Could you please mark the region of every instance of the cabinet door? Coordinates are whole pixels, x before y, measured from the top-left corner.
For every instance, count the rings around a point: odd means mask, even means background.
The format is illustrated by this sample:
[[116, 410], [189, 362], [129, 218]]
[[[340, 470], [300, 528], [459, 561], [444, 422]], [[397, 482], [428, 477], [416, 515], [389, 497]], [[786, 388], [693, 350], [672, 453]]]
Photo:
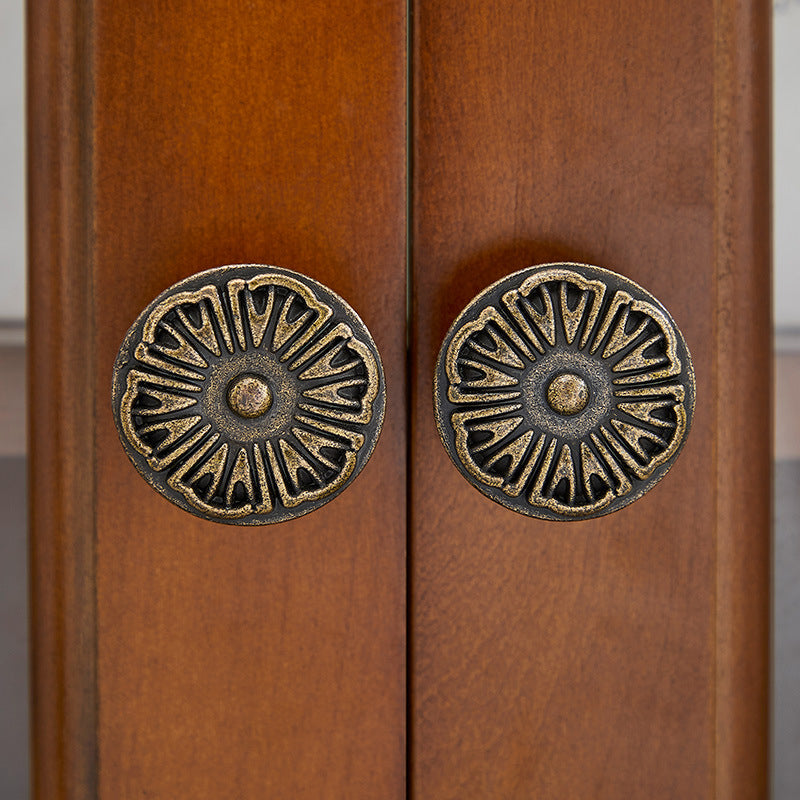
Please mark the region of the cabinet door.
[[[769, 222], [769, 6], [760, 2], [508, 2], [417, 0], [414, 17], [413, 224], [411, 539], [412, 784], [416, 798], [746, 798], [766, 796], [768, 686], [770, 413]], [[433, 367], [444, 335], [461, 309], [484, 287], [527, 265], [555, 261], [588, 262], [618, 271], [652, 291], [673, 314], [693, 354], [698, 385], [694, 427], [671, 473], [645, 496], [619, 512], [589, 522], [553, 523], [516, 515], [485, 498], [458, 475], [438, 441], [431, 401]]]
[[[768, 5], [754, 0], [623, 4], [595, 1], [416, 0], [408, 54], [405, 2], [142, 2], [29, 0], [31, 481], [35, 794], [40, 798], [401, 798], [407, 779], [417, 800], [479, 798], [765, 797], [766, 780], [770, 426]], [[197, 519], [174, 507], [139, 479], [117, 441], [109, 402], [113, 357], [131, 321], [160, 290], [203, 268], [237, 262], [273, 263], [301, 271], [338, 291], [365, 320], [382, 355], [389, 399], [382, 437], [366, 469], [344, 494], [308, 516], [270, 528], [233, 528]], [[514, 515], [470, 488], [449, 462], [434, 427], [431, 392], [435, 357], [450, 323], [476, 292], [512, 271], [549, 260], [589, 262], [617, 270], [652, 291], [671, 311], [693, 351], [698, 403], [686, 447], [669, 475], [647, 495], [614, 515], [586, 522], [552, 523]], [[411, 154], [411, 238], [406, 231], [406, 150]], [[409, 289], [410, 402], [406, 409], [406, 293]], [[410, 615], [406, 614], [406, 539], [410, 542]], [[406, 59], [412, 66], [410, 111], [406, 99]], [[408, 288], [404, 261], [408, 239], [413, 259]], [[406, 749], [406, 679], [411, 688]]]
[[[39, 398], [31, 441], [35, 793], [38, 798], [399, 798], [404, 795], [405, 755], [405, 93], [405, 2], [139, 2], [34, 0], [30, 2], [31, 398]], [[335, 289], [362, 315], [382, 355], [390, 401], [379, 446], [356, 482], [330, 504], [299, 520], [267, 528], [235, 527], [203, 521], [168, 503], [136, 475], [117, 439], [109, 403], [114, 356], [129, 325], [158, 292], [200, 269], [231, 263], [278, 264], [304, 273]]]

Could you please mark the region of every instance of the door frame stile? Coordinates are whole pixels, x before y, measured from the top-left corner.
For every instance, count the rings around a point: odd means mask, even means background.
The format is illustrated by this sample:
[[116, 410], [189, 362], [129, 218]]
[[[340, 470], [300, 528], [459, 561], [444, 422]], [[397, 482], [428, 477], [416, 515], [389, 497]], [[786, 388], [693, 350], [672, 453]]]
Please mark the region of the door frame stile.
[[94, 319], [92, 229], [93, 3], [76, 0], [29, 0], [27, 9], [28, 241], [29, 263], [28, 340], [31, 675], [32, 717], [31, 727], [32, 785], [34, 798], [93, 798], [97, 796], [98, 761], [97, 726], [95, 548], [95, 379], [93, 368]]
[[715, 346], [714, 379], [716, 436], [713, 458], [716, 498], [716, 550], [715, 709], [715, 783], [712, 796], [731, 799], [765, 797], [769, 791], [769, 694], [771, 579], [771, 503], [772, 467], [772, 404], [771, 157], [771, 12], [766, 0], [715, 0], [714, 151], [715, 211]]

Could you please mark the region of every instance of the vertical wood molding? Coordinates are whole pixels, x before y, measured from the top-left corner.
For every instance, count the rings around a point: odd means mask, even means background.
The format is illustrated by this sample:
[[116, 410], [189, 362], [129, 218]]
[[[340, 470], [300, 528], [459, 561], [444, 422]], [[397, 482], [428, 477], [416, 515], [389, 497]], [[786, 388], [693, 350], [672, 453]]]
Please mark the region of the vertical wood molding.
[[29, 409], [29, 463], [31, 598], [32, 774], [33, 796], [42, 800], [95, 797], [97, 793], [97, 700], [96, 671], [94, 419], [92, 256], [92, 149], [91, 142], [92, 82], [91, 66], [92, 4], [70, 0], [30, 0], [28, 7], [27, 53], [28, 97], [29, 325], [28, 357]]
[[768, 797], [770, 676], [772, 416], [773, 412], [771, 186], [771, 4], [766, 0], [715, 0], [715, 207], [716, 313], [715, 342], [716, 450], [714, 457], [717, 497], [716, 544], [716, 797], [735, 800]]

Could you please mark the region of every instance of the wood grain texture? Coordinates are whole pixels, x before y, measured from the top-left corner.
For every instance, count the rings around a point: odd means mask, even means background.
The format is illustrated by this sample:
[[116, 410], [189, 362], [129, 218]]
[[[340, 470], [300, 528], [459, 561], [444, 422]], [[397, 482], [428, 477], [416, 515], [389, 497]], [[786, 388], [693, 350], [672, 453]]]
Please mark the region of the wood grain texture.
[[[414, 798], [751, 798], [766, 796], [770, 389], [769, 370], [768, 11], [765, 3], [478, 2], [418, 0], [414, 27], [412, 404], [412, 791]], [[491, 503], [459, 477], [438, 441], [432, 414], [431, 383], [436, 353], [450, 323], [473, 296], [488, 284], [523, 266], [557, 260], [590, 262], [622, 272], [654, 293], [672, 313], [692, 350], [697, 378], [697, 413], [684, 451], [665, 480], [626, 510], [597, 520], [565, 524], [523, 518]]]
[[715, 7], [715, 157], [716, 212], [715, 225], [716, 303], [715, 356], [717, 525], [716, 602], [716, 789], [718, 798], [766, 798], [769, 769], [768, 709], [770, 700], [769, 669], [771, 599], [771, 564], [773, 395], [771, 245], [771, 44], [771, 5], [764, 0], [717, 0]]
[[91, 84], [88, 21], [82, 3], [34, 0], [28, 5], [28, 43], [27, 56], [29, 268], [28, 343], [30, 557], [32, 793], [36, 798], [91, 798], [96, 796], [97, 754], [96, 618], [94, 589], [95, 507], [94, 456], [95, 428], [93, 401], [96, 384], [93, 366], [93, 318], [91, 254], [91, 187], [86, 167], [90, 159]]
[[[54, 600], [87, 584], [96, 595], [96, 659], [65, 641], [53, 655], [59, 673], [43, 675], [37, 684], [38, 737], [49, 723], [58, 742], [75, 727], [91, 733], [98, 760], [82, 762], [97, 784], [83, 792], [67, 774], [52, 788], [43, 779], [38, 797], [195, 798], [390, 798], [404, 795], [405, 737], [405, 3], [288, 2], [277, 4], [157, 1], [131, 4], [97, 0], [72, 29], [54, 21], [51, 40], [35, 47], [49, 56], [45, 78], [54, 86], [86, 78], [91, 107], [69, 104], [51, 125], [45, 96], [32, 115], [32, 139], [42, 138], [56, 163], [38, 165], [54, 206], [67, 209], [69, 220], [86, 219], [86, 252], [65, 244], [72, 270], [65, 280], [83, 304], [62, 320], [64, 298], [54, 291], [45, 307], [36, 294], [34, 345], [46, 364], [63, 353], [56, 335], [81, 344], [69, 361], [80, 392], [63, 378], [46, 401], [51, 427], [34, 426], [41, 465], [48, 456], [59, 471], [36, 476], [34, 506], [60, 489], [62, 472], [79, 485], [78, 511], [94, 522], [95, 539], [58, 508], [38, 521], [36, 611], [40, 641], [51, 648], [58, 639], [50, 628], [60, 612], [43, 583], [49, 575], [43, 550], [62, 540], [94, 543], [94, 569], [62, 575]], [[207, 267], [243, 262], [278, 264], [303, 272], [333, 288], [357, 310], [371, 331], [384, 361], [389, 402], [383, 433], [370, 462], [348, 491], [312, 515], [272, 528], [243, 529], [204, 522], [173, 507], [138, 478], [117, 440], [110, 408], [111, 369], [119, 343], [141, 309], [170, 283]], [[78, 162], [87, 188], [84, 197], [65, 192], [54, 171], [76, 148], [75, 126], [86, 133]], [[33, 278], [51, 289], [58, 270], [36, 213], [31, 226], [43, 260]], [[58, 704], [78, 695], [80, 685], [95, 693], [97, 713], [73, 724]], [[74, 441], [63, 439], [57, 413], [75, 404]], [[36, 771], [48, 775], [60, 762], [43, 744], [39, 748]], [[66, 63], [55, 55], [78, 38], [91, 46]], [[33, 17], [70, 7], [53, 1], [31, 9]], [[63, 614], [89, 604], [84, 596], [71, 601]], [[94, 490], [82, 462], [96, 465]]]
[[[37, 797], [400, 797], [403, 791], [404, 549], [404, 10], [398, 3], [288, 3], [264, 8], [218, 2], [121, 4], [30, 1], [31, 398], [45, 398], [31, 433], [35, 773]], [[769, 481], [768, 78], [767, 6], [744, 3], [492, 3], [418, 0], [415, 36], [413, 382], [413, 789], [416, 797], [760, 797], [765, 795]], [[385, 361], [390, 403], [382, 440], [365, 472], [342, 497], [310, 516], [268, 531], [238, 530], [188, 518], [141, 483], [117, 443], [107, 402], [111, 363], [128, 324], [158, 291], [200, 268], [237, 261], [275, 262], [306, 272], [341, 293], [366, 320]], [[450, 466], [433, 429], [430, 384], [436, 351], [452, 318], [482, 286], [523, 265], [556, 259], [589, 261], [617, 269], [646, 286], [670, 308], [693, 350], [698, 380], [698, 409], [685, 451], [664, 483], [619, 515], [566, 526], [518, 518], [473, 491]]]

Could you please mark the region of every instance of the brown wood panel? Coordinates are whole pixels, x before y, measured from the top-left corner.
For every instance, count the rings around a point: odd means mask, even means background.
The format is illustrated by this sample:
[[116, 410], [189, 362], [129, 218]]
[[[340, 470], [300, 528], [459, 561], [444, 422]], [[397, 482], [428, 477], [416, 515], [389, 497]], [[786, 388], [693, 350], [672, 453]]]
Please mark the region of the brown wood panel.
[[[413, 794], [419, 800], [454, 798], [766, 797], [769, 486], [769, 350], [768, 5], [760, 2], [669, 2], [417, 0], [413, 41], [413, 247], [411, 487]], [[460, 478], [438, 441], [431, 408], [432, 373], [438, 347], [455, 316], [478, 291], [506, 274], [536, 262], [584, 261], [620, 271], [653, 292], [673, 314], [694, 356], [698, 406], [686, 447], [666, 479], [627, 509], [591, 522], [551, 523], [519, 516], [492, 503]]]
[[[64, 773], [58, 782], [42, 777], [37, 796], [238, 798], [401, 797], [405, 788], [405, 3], [391, 2], [117, 2], [72, 3], [49, 0], [30, 7], [36, 22], [51, 17], [49, 41], [33, 42], [43, 61], [41, 82], [61, 94], [61, 116], [53, 120], [46, 96], [31, 113], [38, 201], [31, 223], [37, 255], [32, 281], [65, 294], [32, 295], [33, 344], [39, 364], [70, 354], [54, 376], [34, 376], [33, 397], [46, 390], [48, 427], [35, 423], [34, 507], [55, 493], [72, 492], [80, 527], [63, 505], [34, 520], [38, 578], [34, 595], [37, 636], [49, 649], [36, 657], [54, 660], [37, 682], [37, 774]], [[381, 351], [389, 402], [383, 432], [371, 461], [347, 492], [310, 516], [270, 528], [238, 528], [201, 521], [168, 504], [137, 476], [116, 438], [109, 402], [112, 364], [123, 335], [144, 305], [173, 282], [206, 267], [243, 262], [276, 264], [302, 271], [339, 292], [364, 319]], [[90, 788], [77, 787], [57, 750], [77, 727], [97, 761], [78, 752]], [[86, 611], [90, 648], [80, 651], [51, 630], [62, 617]], [[61, 270], [40, 222], [49, 213], [65, 236], [66, 266]], [[60, 545], [75, 563], [86, 549], [89, 565], [66, 563], [53, 581], [46, 550]], [[61, 705], [86, 690], [89, 703], [73, 724]], [[83, 88], [85, 103], [71, 104], [62, 83]], [[62, 167], [83, 187], [83, 195], [60, 184]], [[70, 61], [58, 57], [78, 41], [83, 49]], [[71, 28], [60, 25], [60, 13], [79, 17]]]
[[36, 798], [90, 798], [96, 795], [97, 746], [94, 574], [94, 442], [91, 269], [87, 269], [90, 249], [89, 186], [85, 168], [90, 153], [86, 125], [90, 109], [91, 82], [88, 73], [86, 21], [81, 4], [32, 0], [28, 7], [27, 87], [28, 139], [28, 377], [31, 666], [31, 696], [32, 792]]
[[716, 3], [715, 143], [716, 197], [715, 241], [716, 285], [715, 375], [716, 429], [715, 475], [717, 488], [716, 701], [716, 788], [718, 797], [745, 798], [766, 797], [769, 771], [768, 711], [770, 699], [771, 531], [773, 404], [771, 229], [772, 174], [770, 125], [772, 118], [771, 5], [763, 0], [740, 0]]

